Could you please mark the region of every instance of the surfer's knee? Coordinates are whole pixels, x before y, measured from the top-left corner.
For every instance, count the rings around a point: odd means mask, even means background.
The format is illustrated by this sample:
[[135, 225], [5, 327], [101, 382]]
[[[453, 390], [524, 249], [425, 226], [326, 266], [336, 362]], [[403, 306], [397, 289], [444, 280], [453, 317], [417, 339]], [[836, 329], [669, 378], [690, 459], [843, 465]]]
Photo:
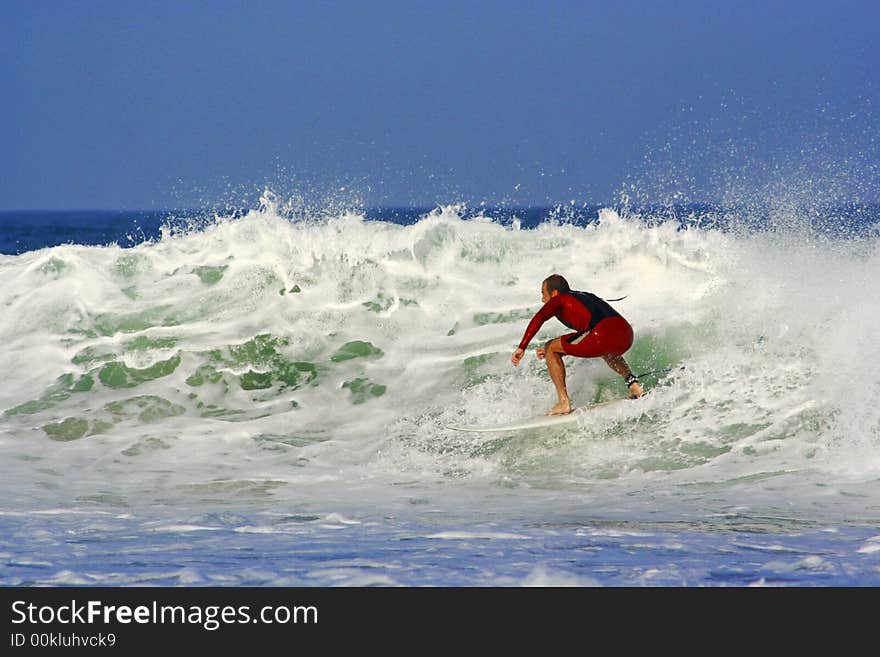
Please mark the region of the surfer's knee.
[[544, 347], [546, 355], [547, 354], [553, 353], [561, 356], [565, 354], [561, 338], [555, 338], [548, 341]]

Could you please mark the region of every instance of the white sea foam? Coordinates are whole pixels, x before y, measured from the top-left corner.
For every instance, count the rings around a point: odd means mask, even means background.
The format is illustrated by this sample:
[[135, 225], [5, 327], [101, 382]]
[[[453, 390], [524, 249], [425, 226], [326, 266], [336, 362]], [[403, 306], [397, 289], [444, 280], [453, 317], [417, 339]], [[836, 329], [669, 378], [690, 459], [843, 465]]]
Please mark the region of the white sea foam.
[[857, 550], [857, 553], [866, 554], [871, 554], [875, 553], [880, 552], [880, 536], [876, 536], [868, 539], [864, 542], [864, 545]]
[[453, 540], [527, 540], [530, 538], [516, 533], [497, 532], [479, 532], [457, 531], [447, 531], [427, 535], [426, 538], [430, 539]]
[[550, 570], [543, 566], [538, 566], [527, 575], [521, 583], [522, 586], [531, 587], [598, 587], [602, 586], [600, 582], [594, 578], [574, 575], [560, 571]]

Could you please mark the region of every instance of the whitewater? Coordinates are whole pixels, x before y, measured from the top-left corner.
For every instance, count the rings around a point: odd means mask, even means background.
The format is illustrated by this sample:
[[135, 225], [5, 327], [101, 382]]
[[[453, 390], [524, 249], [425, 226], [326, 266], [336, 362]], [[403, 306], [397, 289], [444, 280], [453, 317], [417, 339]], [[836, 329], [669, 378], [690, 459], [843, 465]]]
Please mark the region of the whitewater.
[[[530, 227], [457, 206], [439, 207], [408, 223], [370, 220], [359, 210], [293, 216], [268, 194], [256, 208], [185, 230], [167, 225], [160, 238], [131, 246], [66, 244], [0, 257], [0, 583], [7, 585], [579, 586], [880, 585], [880, 410], [874, 398], [879, 380], [880, 244], [876, 230], [830, 234], [793, 210], [756, 230], [748, 216], [727, 216], [723, 226], [608, 208], [584, 224], [557, 212]], [[449, 424], [490, 425], [542, 414], [555, 400], [552, 383], [533, 349], [567, 330], [554, 319], [544, 325], [518, 369], [509, 360], [540, 300], [540, 282], [553, 272], [608, 300], [636, 329], [628, 363], [651, 391], [644, 399], [600, 407], [567, 426], [476, 435], [452, 431]], [[577, 406], [626, 397], [626, 385], [600, 360], [568, 361], [568, 388]]]

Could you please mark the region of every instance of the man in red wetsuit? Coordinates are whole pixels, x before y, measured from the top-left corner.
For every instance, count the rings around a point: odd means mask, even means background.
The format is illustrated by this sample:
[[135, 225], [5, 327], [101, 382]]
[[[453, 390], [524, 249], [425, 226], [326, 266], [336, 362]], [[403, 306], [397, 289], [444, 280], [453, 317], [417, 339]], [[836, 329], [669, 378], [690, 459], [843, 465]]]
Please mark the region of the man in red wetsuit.
[[624, 378], [632, 398], [639, 398], [643, 393], [642, 385], [632, 373], [622, 354], [630, 348], [633, 342], [633, 330], [629, 323], [605, 301], [590, 293], [571, 290], [567, 281], [561, 275], [555, 274], [542, 281], [542, 301], [544, 305], [531, 320], [518, 347], [510, 358], [515, 367], [519, 364], [529, 343], [544, 323], [553, 316], [575, 332], [550, 340], [544, 347], [535, 350], [539, 359], [546, 359], [548, 370], [557, 392], [559, 401], [547, 414], [554, 415], [571, 413], [572, 409], [565, 382], [566, 373], [562, 357], [568, 355], [585, 358], [602, 357], [610, 367]]

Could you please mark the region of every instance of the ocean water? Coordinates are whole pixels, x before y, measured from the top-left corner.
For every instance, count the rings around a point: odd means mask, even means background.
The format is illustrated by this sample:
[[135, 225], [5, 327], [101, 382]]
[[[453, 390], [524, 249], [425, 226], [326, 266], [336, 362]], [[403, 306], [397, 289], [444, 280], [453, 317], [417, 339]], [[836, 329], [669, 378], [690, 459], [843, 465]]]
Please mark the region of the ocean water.
[[[0, 578], [2, 585], [353, 586], [873, 586], [880, 584], [880, 408], [874, 400], [880, 379], [880, 246], [877, 207], [675, 208], [580, 207], [501, 210], [452, 206], [431, 209], [302, 211], [265, 194], [258, 208], [212, 213], [0, 213]], [[469, 434], [446, 429], [447, 424], [489, 424], [541, 414], [555, 398], [544, 364], [530, 352], [517, 369], [508, 361], [530, 317], [540, 306], [540, 280], [556, 271], [576, 287], [607, 297], [634, 326], [637, 339], [626, 357], [635, 372], [664, 371], [644, 378], [651, 396], [596, 409], [570, 425], [509, 433]], [[622, 380], [599, 361], [569, 361], [568, 387], [577, 406], [626, 396]], [[541, 329], [531, 349], [566, 330], [553, 319]]]

